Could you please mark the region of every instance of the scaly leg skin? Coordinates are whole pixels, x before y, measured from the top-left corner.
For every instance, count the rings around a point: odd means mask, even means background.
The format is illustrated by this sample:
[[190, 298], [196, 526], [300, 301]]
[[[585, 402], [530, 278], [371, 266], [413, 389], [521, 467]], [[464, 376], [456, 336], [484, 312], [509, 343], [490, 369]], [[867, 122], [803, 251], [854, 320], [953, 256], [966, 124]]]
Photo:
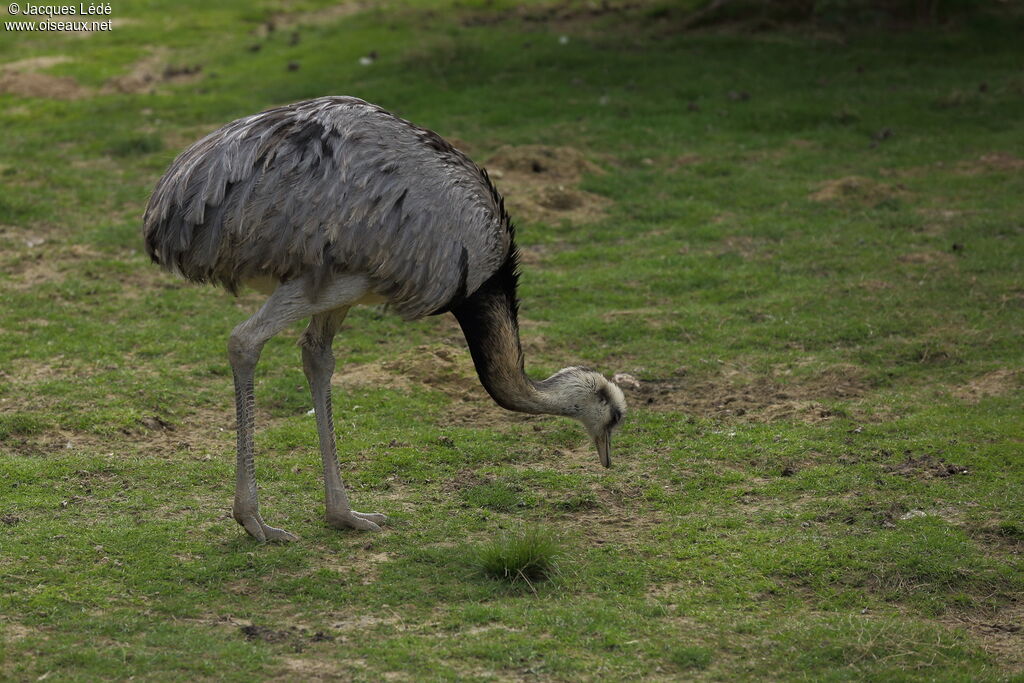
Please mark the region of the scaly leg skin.
[[326, 521], [332, 527], [342, 529], [348, 528], [371, 531], [380, 531], [380, 524], [386, 521], [386, 515], [375, 513], [363, 513], [352, 510], [340, 475], [333, 420], [330, 381], [335, 365], [331, 344], [336, 331], [348, 311], [347, 307], [313, 316], [307, 329], [299, 343], [302, 348], [303, 368], [309, 383], [313, 400], [324, 472], [326, 511]]
[[266, 525], [260, 515], [255, 473], [253, 437], [254, 425], [254, 417], [253, 362], [251, 367], [246, 363], [241, 363], [234, 368], [236, 399], [238, 450], [236, 468], [236, 485], [233, 513], [234, 519], [243, 526], [250, 535], [259, 541], [288, 542], [298, 540], [297, 536], [287, 531]]
[[254, 371], [265, 342], [274, 335], [311, 312], [309, 303], [299, 294], [301, 283], [289, 283], [278, 288], [255, 314], [234, 329], [229, 340], [228, 353], [233, 372], [237, 417], [237, 453], [235, 494], [233, 508], [233, 517], [253, 537], [261, 542], [271, 541], [284, 542], [298, 540], [297, 536], [287, 531], [266, 525], [260, 514], [254, 462], [254, 424], [255, 420]]
[[[266, 341], [298, 320], [333, 310], [347, 311], [349, 305], [367, 293], [369, 284], [365, 276], [339, 275], [320, 286], [316, 297], [309, 297], [309, 281], [302, 279], [291, 280], [280, 284], [256, 313], [233, 330], [228, 345], [229, 357], [233, 372], [236, 396], [238, 440], [235, 496], [232, 515], [257, 541], [295, 541], [298, 537], [291, 533], [265, 524], [260, 514], [255, 474], [253, 434], [254, 430], [254, 372], [262, 349]], [[329, 509], [342, 509], [359, 524], [377, 524], [373, 517], [362, 518], [348, 510], [335, 461], [336, 488], [342, 492], [342, 504]]]

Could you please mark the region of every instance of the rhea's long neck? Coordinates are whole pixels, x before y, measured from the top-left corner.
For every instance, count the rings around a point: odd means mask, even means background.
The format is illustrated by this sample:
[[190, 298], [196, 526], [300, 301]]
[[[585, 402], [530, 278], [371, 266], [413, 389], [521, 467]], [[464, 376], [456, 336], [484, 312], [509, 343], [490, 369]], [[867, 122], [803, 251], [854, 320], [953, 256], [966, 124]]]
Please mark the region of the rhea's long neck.
[[505, 264], [473, 294], [451, 309], [463, 329], [480, 381], [491, 397], [503, 408], [519, 412], [567, 415], [565, 407], [539, 383], [533, 381], [525, 373], [524, 358], [520, 342], [517, 315], [515, 257], [511, 255]]

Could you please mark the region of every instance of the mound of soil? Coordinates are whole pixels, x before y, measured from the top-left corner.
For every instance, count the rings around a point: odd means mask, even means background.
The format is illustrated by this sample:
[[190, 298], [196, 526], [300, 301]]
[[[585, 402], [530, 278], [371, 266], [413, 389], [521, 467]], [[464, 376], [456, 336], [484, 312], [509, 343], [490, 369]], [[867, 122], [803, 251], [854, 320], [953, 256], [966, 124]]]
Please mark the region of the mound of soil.
[[135, 63], [128, 73], [108, 80], [100, 91], [105, 94], [116, 93], [153, 93], [158, 85], [193, 82], [201, 78], [202, 66], [197, 64], [180, 66], [169, 64], [167, 50], [155, 50], [149, 55]]
[[342, 386], [362, 387], [373, 386], [405, 389], [416, 385], [436, 388], [451, 395], [459, 395], [472, 390], [478, 382], [468, 351], [441, 344], [419, 346], [412, 350], [403, 353], [394, 359], [347, 367], [337, 374], [334, 381]]
[[71, 58], [61, 55], [54, 55], [20, 60], [3, 64], [0, 68], [0, 93], [17, 95], [24, 97], [34, 97], [54, 99], [77, 99], [90, 94], [90, 90], [81, 85], [73, 78], [66, 76], [57, 76], [41, 72], [41, 70], [69, 61]]
[[516, 147], [510, 146], [501, 147], [488, 161], [487, 168], [496, 168], [507, 174], [521, 174], [542, 176], [549, 181], [576, 183], [584, 173], [603, 173], [602, 169], [588, 160], [583, 154], [571, 147], [550, 147], [542, 145], [525, 145]]
[[885, 471], [902, 476], [918, 478], [945, 478], [957, 475], [968, 475], [968, 469], [960, 465], [949, 463], [937, 456], [930, 454], [924, 454], [917, 456], [908, 453], [906, 460], [898, 464], [884, 466]]
[[517, 147], [507, 146], [501, 148], [488, 160], [486, 167], [505, 199], [513, 218], [531, 222], [560, 223], [564, 221], [572, 223], [586, 223], [599, 219], [610, 203], [609, 199], [575, 188], [584, 174], [600, 174], [604, 171], [577, 150], [570, 147], [551, 147], [540, 145], [526, 145]]

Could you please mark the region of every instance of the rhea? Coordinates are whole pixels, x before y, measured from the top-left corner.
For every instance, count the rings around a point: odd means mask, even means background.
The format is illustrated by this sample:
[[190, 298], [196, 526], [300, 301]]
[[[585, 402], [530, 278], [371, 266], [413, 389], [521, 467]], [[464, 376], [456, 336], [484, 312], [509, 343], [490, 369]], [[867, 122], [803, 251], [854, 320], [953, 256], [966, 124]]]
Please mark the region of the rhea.
[[580, 421], [595, 444], [601, 464], [610, 467], [612, 434], [627, 411], [621, 389], [600, 374], [583, 367], [568, 367], [539, 382], [526, 376], [518, 328], [518, 255], [515, 232], [500, 195], [484, 170], [438, 135], [355, 97], [322, 97], [269, 110], [234, 121], [204, 137], [180, 154], [159, 181], [146, 208], [143, 230], [147, 252], [155, 263], [194, 282], [219, 284], [234, 293], [248, 285], [270, 295], [254, 315], [232, 329], [228, 343], [237, 415], [237, 457], [233, 517], [258, 541], [292, 541], [296, 535], [264, 523], [259, 509], [254, 460], [254, 373], [263, 345], [273, 336], [306, 317], [310, 320], [300, 339], [303, 367], [312, 395], [325, 479], [327, 523], [334, 527], [377, 531], [386, 515], [352, 511], [340, 474], [331, 405], [332, 339], [353, 305], [385, 303], [407, 320], [451, 312], [461, 325], [481, 384], [501, 407], [514, 411], [570, 417]]

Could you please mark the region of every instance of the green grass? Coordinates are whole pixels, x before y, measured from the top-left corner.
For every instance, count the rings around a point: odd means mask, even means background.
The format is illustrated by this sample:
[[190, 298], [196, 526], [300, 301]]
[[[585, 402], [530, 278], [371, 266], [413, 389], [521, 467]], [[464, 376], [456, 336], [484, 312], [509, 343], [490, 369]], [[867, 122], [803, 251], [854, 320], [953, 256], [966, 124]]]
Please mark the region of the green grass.
[[[1024, 674], [1020, 630], [1024, 592], [1024, 427], [1020, 414], [1024, 383], [1024, 150], [1018, 133], [1024, 110], [1017, 16], [920, 27], [755, 26], [738, 24], [683, 30], [688, 3], [569, 4], [427, 1], [334, 11], [329, 2], [169, 3], [114, 5], [115, 30], [100, 34], [3, 32], [0, 62], [60, 56], [26, 77], [41, 89], [75, 79], [76, 98], [0, 94], [0, 679], [416, 680], [1012, 680]], [[158, 176], [187, 144], [228, 121], [274, 105], [325, 94], [351, 94], [375, 102], [453, 139], [483, 164], [506, 144], [574, 147], [601, 170], [558, 184], [605, 208], [574, 221], [558, 211], [514, 213], [524, 254], [521, 315], [528, 370], [537, 378], [577, 362], [640, 380], [606, 472], [578, 426], [556, 418], [518, 416], [490, 406], [450, 315], [407, 324], [376, 308], [353, 309], [336, 341], [335, 413], [342, 471], [355, 507], [391, 516], [381, 535], [338, 532], [323, 524], [318, 442], [293, 328], [268, 343], [257, 371], [257, 468], [265, 519], [302, 536], [297, 545], [257, 545], [232, 521], [234, 410], [226, 337], [262, 300], [189, 285], [151, 266], [140, 245], [141, 213]], [[517, 539], [546, 559], [561, 551], [556, 579], [514, 589], [480, 571], [480, 554], [488, 548], [513, 579], [530, 558], [507, 558]], [[497, 180], [514, 211], [531, 190], [507, 173]], [[510, 533], [544, 528], [559, 541]]]
[[549, 530], [539, 527], [532, 527], [505, 533], [480, 545], [475, 552], [474, 563], [483, 574], [491, 578], [507, 582], [513, 585], [524, 583], [532, 588], [535, 583], [553, 578], [558, 572], [558, 561], [561, 554], [560, 543]]

